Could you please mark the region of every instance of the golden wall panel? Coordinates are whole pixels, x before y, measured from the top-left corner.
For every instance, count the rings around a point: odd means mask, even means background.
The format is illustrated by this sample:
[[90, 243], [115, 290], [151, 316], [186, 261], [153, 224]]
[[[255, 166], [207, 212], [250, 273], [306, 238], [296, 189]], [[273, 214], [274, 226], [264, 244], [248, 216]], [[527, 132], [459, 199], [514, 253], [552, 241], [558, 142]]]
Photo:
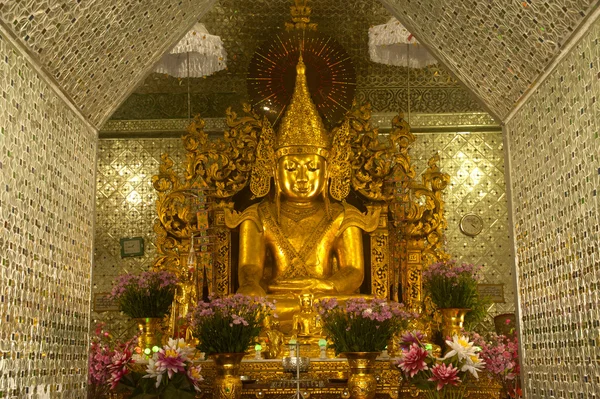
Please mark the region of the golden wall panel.
[[600, 113], [597, 100], [600, 96], [600, 21], [596, 21], [585, 35], [547, 78], [507, 125], [511, 166], [511, 192], [518, 264], [523, 364], [525, 395], [531, 398], [591, 398], [600, 396], [600, 315], [599, 306], [600, 258], [599, 254], [600, 232]]
[[[426, 162], [436, 150], [440, 154], [439, 168], [444, 172], [450, 174], [452, 180], [444, 192], [444, 196], [447, 224], [445, 249], [450, 255], [464, 262], [484, 265], [484, 284], [504, 284], [504, 303], [497, 303], [491, 306], [489, 319], [480, 326], [479, 330], [493, 330], [492, 317], [498, 314], [514, 312], [514, 274], [511, 260], [504, 169], [504, 152], [501, 132], [489, 132], [469, 133], [464, 131], [452, 133], [416, 133], [417, 139], [411, 152], [411, 158], [419, 175], [426, 167]], [[462, 217], [467, 214], [475, 214], [483, 218], [483, 231], [475, 237], [466, 236], [460, 231], [459, 224]]]
[[[180, 138], [162, 139], [100, 140], [98, 151], [96, 200], [96, 229], [94, 250], [93, 285], [92, 290], [93, 294], [110, 292], [114, 281], [118, 275], [125, 273], [137, 273], [151, 266], [156, 257], [155, 234], [152, 227], [157, 216], [155, 205], [157, 193], [152, 184], [152, 176], [157, 173], [162, 153], [168, 152], [174, 161], [176, 170], [182, 164], [185, 152]], [[144, 255], [140, 257], [121, 258], [120, 239], [127, 237], [143, 237], [145, 245]], [[93, 323], [103, 321], [111, 324], [115, 329], [120, 330], [127, 328], [126, 319], [118, 316], [116, 312], [96, 313], [92, 312]]]

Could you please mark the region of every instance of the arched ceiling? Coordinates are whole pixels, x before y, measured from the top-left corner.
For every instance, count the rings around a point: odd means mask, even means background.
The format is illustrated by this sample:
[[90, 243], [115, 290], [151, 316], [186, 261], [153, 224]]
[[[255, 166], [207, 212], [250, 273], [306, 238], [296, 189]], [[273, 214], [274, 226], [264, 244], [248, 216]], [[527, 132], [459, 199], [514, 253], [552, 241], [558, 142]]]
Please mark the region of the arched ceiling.
[[[144, 79], [159, 57], [182, 36], [198, 20], [205, 22], [211, 33], [224, 34], [224, 40], [230, 43], [231, 70], [222, 74], [220, 86], [230, 91], [241, 87], [234, 81], [240, 77], [246, 59], [258, 43], [289, 19], [288, 8], [293, 0], [222, 0], [207, 14], [216, 0], [0, 0], [0, 22], [27, 48], [92, 124], [100, 126], [138, 85], [137, 94], [142, 95], [160, 80], [152, 75]], [[350, 40], [350, 53], [364, 44], [369, 25], [385, 22], [391, 13], [404, 23], [434, 54], [455, 75], [499, 118], [504, 118], [522, 95], [561, 50], [561, 46], [597, 4], [599, 0], [550, 0], [542, 1], [486, 0], [482, 1], [424, 0], [312, 0], [313, 18], [325, 32], [343, 42]], [[358, 60], [359, 79], [373, 80], [368, 87], [377, 88], [390, 82], [376, 77], [382, 69], [402, 86], [405, 71]], [[448, 73], [432, 70], [428, 79], [441, 86], [448, 85]], [[375, 100], [387, 96], [402, 96], [398, 93], [380, 91]], [[182, 83], [165, 79], [166, 84], [175, 88]], [[424, 91], [413, 100], [433, 93]], [[251, 30], [255, 36], [246, 37]], [[441, 77], [438, 82], [430, 76]]]
[[467, 0], [462, 1], [448, 0], [381, 0], [384, 5], [448, 68], [474, 93], [478, 96], [497, 117], [504, 119], [519, 99], [559, 53], [563, 45], [582, 21], [598, 4], [598, 0]]
[[56, 81], [65, 93], [93, 125], [100, 126], [114, 111], [137, 84], [141, 81], [163, 53], [183, 36], [186, 32], [213, 4], [215, 0], [9, 0], [0, 0], [0, 20], [30, 52]]

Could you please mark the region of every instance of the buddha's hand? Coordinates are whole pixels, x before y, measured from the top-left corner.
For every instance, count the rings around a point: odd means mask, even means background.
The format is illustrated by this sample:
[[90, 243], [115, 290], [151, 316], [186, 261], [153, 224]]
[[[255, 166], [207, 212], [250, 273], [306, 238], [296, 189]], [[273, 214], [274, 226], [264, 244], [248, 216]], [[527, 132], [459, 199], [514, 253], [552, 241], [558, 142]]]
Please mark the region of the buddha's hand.
[[269, 286], [269, 292], [276, 294], [287, 293], [291, 292], [298, 293], [305, 291], [316, 293], [320, 293], [335, 294], [337, 291], [333, 283], [327, 280], [314, 278], [305, 278], [307, 279], [289, 280], [282, 280]]
[[239, 287], [236, 293], [238, 293], [251, 296], [258, 296], [262, 297], [267, 295], [264, 289], [258, 284], [253, 283], [249, 283]]

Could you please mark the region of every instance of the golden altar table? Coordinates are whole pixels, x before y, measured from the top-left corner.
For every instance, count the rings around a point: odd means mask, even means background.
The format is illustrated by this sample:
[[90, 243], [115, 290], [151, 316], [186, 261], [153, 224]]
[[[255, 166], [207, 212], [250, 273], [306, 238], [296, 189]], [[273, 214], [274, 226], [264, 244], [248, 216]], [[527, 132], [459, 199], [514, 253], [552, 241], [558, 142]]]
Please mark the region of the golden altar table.
[[[250, 359], [243, 359], [239, 374], [247, 377], [251, 380], [243, 385], [242, 398], [288, 399], [293, 397], [296, 392], [297, 386], [294, 375], [283, 370], [281, 359], [256, 360]], [[300, 375], [300, 391], [305, 399], [327, 399], [350, 398], [346, 381], [348, 373], [348, 367], [346, 358], [330, 358], [326, 359], [310, 358], [309, 371]], [[377, 399], [389, 398], [393, 399], [406, 398], [426, 398], [423, 393], [402, 381], [401, 374], [394, 366], [394, 358], [378, 358], [373, 370], [378, 382]], [[472, 382], [467, 390], [469, 399], [501, 399], [501, 386], [494, 380], [489, 380], [484, 373], [478, 381]], [[201, 392], [196, 396], [200, 399], [212, 399], [212, 385], [215, 375], [214, 363], [210, 360], [200, 362], [204, 379]]]

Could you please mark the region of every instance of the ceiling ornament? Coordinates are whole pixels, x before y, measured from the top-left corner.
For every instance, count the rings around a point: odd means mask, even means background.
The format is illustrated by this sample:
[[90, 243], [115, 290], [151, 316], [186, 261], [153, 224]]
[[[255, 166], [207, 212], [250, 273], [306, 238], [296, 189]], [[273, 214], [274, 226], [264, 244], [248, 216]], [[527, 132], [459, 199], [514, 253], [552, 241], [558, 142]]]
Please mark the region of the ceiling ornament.
[[227, 54], [220, 36], [210, 35], [204, 25], [200, 23], [196, 23], [192, 29], [166, 54], [163, 56], [155, 68], [155, 72], [167, 74], [179, 78], [208, 76], [226, 68]]
[[403, 66], [408, 66], [412, 68], [422, 68], [434, 64], [438, 62], [396, 18], [392, 18], [385, 24], [373, 26], [369, 28], [369, 51], [370, 59], [374, 62], [390, 65]]

